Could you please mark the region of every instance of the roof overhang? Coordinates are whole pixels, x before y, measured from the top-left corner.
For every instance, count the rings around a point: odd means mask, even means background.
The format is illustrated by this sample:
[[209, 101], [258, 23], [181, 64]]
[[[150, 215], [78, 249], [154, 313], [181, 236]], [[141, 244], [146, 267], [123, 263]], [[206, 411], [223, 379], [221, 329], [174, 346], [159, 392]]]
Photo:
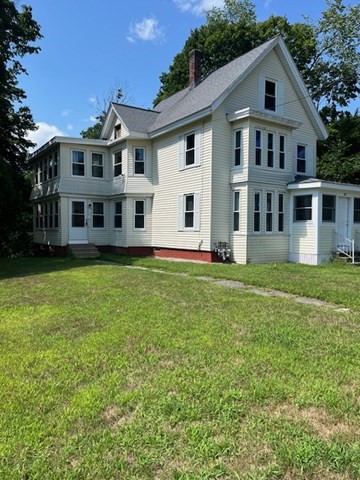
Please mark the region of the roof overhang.
[[193, 122], [195, 122], [206, 117], [207, 116], [211, 115], [212, 111], [211, 106], [204, 109], [191, 115], [181, 119], [175, 122], [165, 126], [157, 130], [150, 132], [148, 136], [150, 139], [155, 138], [161, 135], [163, 135], [181, 127], [186, 126]]
[[291, 129], [296, 129], [300, 127], [302, 123], [289, 118], [270, 114], [263, 112], [250, 108], [244, 108], [246, 109], [239, 110], [230, 114], [227, 114], [227, 119], [229, 123], [239, 120], [250, 118], [267, 122], [287, 127]]
[[316, 190], [323, 189], [329, 190], [355, 193], [360, 194], [360, 185], [347, 184], [341, 183], [331, 182], [323, 180], [318, 180], [314, 179], [314, 181], [308, 181], [295, 183], [291, 183], [287, 185], [287, 189], [292, 191], [301, 190]]
[[43, 145], [38, 149], [32, 153], [28, 157], [30, 162], [35, 158], [47, 151], [54, 148], [58, 144], [74, 144], [88, 146], [107, 146], [107, 141], [98, 139], [89, 139], [73, 137], [61, 136], [55, 136], [50, 140]]

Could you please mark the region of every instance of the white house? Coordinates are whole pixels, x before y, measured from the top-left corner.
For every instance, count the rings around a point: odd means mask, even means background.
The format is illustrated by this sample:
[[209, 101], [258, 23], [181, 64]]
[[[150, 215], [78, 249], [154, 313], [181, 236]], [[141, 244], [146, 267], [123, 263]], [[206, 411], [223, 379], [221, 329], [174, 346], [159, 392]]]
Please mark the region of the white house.
[[226, 242], [231, 260], [238, 263], [295, 262], [319, 264], [330, 259], [338, 248], [347, 252], [360, 249], [360, 186], [333, 183], [316, 178], [316, 142], [327, 138], [327, 132], [283, 40], [280, 36], [267, 42], [202, 79], [199, 67], [199, 51], [190, 53], [190, 83], [188, 87], [160, 103], [151, 111], [112, 102], [105, 120], [100, 141], [56, 136], [30, 157], [34, 168], [34, 185], [31, 196], [34, 208], [34, 242], [37, 247], [65, 254], [70, 244], [94, 244], [101, 250], [127, 254], [164, 256], [211, 261], [218, 259], [216, 248], [219, 242]]

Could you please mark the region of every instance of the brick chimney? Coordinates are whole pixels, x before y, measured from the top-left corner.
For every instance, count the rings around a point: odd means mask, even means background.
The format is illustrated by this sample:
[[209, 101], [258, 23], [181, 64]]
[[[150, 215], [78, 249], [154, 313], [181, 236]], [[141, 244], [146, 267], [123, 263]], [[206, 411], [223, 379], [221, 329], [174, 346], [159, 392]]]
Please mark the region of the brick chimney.
[[189, 84], [190, 88], [194, 88], [195, 87], [200, 83], [201, 77], [201, 58], [202, 54], [199, 50], [193, 49], [189, 54]]

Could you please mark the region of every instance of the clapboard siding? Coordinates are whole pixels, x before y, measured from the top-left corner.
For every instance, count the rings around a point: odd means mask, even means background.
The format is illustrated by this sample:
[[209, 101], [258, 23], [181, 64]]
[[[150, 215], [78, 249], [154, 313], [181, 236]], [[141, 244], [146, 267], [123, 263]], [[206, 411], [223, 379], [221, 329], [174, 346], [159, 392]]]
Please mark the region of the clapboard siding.
[[[127, 246], [151, 246], [152, 238], [152, 198], [135, 197], [137, 198], [128, 198], [127, 201], [126, 215], [127, 231]], [[135, 214], [134, 205], [136, 200], [145, 200], [145, 230], [135, 230]]]
[[262, 263], [281, 262], [285, 262], [288, 260], [289, 244], [289, 236], [285, 235], [267, 235], [249, 235], [248, 239], [247, 254], [247, 263]]
[[[211, 158], [211, 122], [194, 123], [187, 128], [179, 130], [174, 134], [164, 136], [161, 140], [155, 140], [153, 147], [153, 175], [154, 189], [153, 212], [153, 235], [152, 242], [154, 247], [193, 249], [198, 249], [202, 240], [201, 248], [208, 250], [210, 246], [210, 186]], [[179, 195], [200, 193], [200, 231], [178, 231], [178, 199]], [[201, 130], [200, 153], [200, 165], [179, 170], [179, 161], [180, 137], [197, 129]]]

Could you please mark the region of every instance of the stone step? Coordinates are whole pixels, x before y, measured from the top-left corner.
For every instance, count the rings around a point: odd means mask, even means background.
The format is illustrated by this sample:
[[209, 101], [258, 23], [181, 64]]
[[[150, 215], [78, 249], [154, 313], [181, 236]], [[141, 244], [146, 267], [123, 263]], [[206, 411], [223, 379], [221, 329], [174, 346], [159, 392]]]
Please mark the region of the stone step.
[[71, 255], [75, 258], [81, 259], [92, 258], [98, 258], [100, 257], [100, 253], [99, 251], [94, 244], [70, 244], [69, 247], [69, 251]]

